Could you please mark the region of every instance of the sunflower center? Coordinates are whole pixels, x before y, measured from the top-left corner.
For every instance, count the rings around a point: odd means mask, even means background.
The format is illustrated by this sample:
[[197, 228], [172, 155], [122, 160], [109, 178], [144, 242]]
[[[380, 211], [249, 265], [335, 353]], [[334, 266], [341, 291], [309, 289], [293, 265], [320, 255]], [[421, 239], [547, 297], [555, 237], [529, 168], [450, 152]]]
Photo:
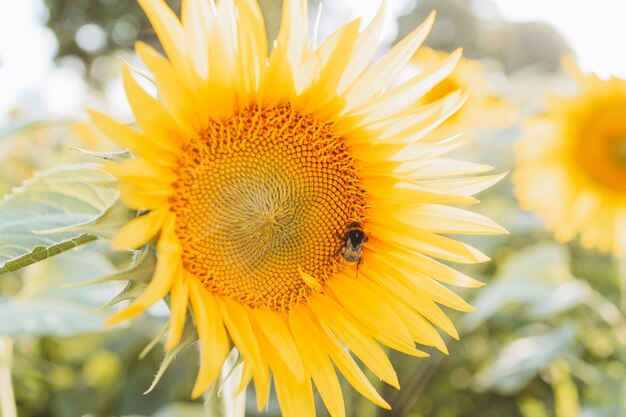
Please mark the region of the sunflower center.
[[287, 106], [268, 108], [250, 107], [222, 122], [213, 122], [206, 131], [187, 146], [179, 162], [172, 200], [172, 210], [177, 216], [176, 232], [182, 244], [184, 267], [202, 281], [205, 287], [220, 295], [231, 297], [252, 307], [267, 307], [282, 311], [305, 299], [318, 285], [302, 277], [301, 271], [321, 284], [331, 276], [338, 264], [337, 250], [342, 246], [346, 225], [353, 221], [360, 221], [364, 213], [365, 199], [352, 160], [346, 151], [342, 139], [334, 135], [331, 127], [306, 115], [300, 115]]
[[601, 185], [610, 189], [621, 192], [626, 191], [626, 107], [619, 106], [612, 108], [604, 109], [601, 113], [595, 114], [581, 135], [577, 149], [577, 157], [582, 167], [589, 177]]

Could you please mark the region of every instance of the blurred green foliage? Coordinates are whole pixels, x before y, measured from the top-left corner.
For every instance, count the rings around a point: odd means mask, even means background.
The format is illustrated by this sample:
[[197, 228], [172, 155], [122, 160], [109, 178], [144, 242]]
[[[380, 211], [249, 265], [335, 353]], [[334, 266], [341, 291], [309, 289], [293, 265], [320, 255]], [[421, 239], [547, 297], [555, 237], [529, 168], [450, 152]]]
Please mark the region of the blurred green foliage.
[[[47, 25], [54, 33], [58, 42], [57, 59], [66, 58], [76, 58], [85, 65], [87, 78], [93, 83], [100, 86], [106, 80], [107, 72], [107, 56], [115, 55], [121, 50], [132, 49], [135, 42], [140, 41], [146, 42], [154, 46], [158, 45], [154, 32], [136, 0], [45, 0], [49, 13]], [[180, 10], [180, 1], [167, 1], [176, 10]]]

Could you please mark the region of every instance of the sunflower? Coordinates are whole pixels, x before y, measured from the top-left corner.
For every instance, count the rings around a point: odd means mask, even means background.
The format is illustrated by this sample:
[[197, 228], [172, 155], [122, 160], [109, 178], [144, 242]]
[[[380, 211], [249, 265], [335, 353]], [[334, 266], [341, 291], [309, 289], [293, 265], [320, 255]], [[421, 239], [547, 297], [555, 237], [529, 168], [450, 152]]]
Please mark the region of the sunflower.
[[[498, 95], [495, 86], [488, 81], [486, 68], [480, 61], [462, 58], [450, 75], [443, 80], [427, 93], [418, 101], [418, 105], [423, 105], [435, 102], [456, 91], [469, 92], [466, 104], [437, 128], [435, 134], [430, 136], [431, 140], [436, 140], [452, 136], [462, 132], [466, 140], [471, 139], [479, 128], [489, 128], [500, 129], [509, 126], [515, 117], [515, 111], [512, 104]], [[410, 61], [410, 69], [422, 71], [444, 60], [449, 54], [426, 47], [421, 47]]]
[[457, 332], [440, 305], [467, 312], [472, 308], [445, 285], [476, 287], [482, 284], [433, 258], [462, 263], [486, 262], [488, 258], [476, 249], [440, 234], [495, 234], [504, 231], [488, 218], [445, 204], [476, 204], [474, 195], [500, 179], [500, 175], [481, 175], [491, 167], [447, 159], [442, 156], [463, 143], [458, 139], [422, 144], [422, 138], [458, 108], [464, 98], [458, 93], [417, 109], [415, 100], [450, 75], [460, 57], [458, 52], [399, 85], [389, 85], [409, 61], [430, 31], [434, 15], [372, 65], [384, 16], [384, 4], [371, 22], [363, 28], [359, 19], [333, 32], [318, 48], [312, 48], [307, 37], [307, 0], [285, 0], [281, 28], [269, 57], [263, 20], [256, 0], [183, 1], [180, 21], [162, 0], [140, 0], [168, 57], [141, 43], [135, 49], [154, 76], [159, 98], [152, 97], [141, 88], [127, 68], [123, 74], [125, 89], [139, 128], [135, 129], [93, 110], [90, 115], [97, 126], [120, 145], [131, 149], [136, 157], [107, 167], [119, 180], [122, 201], [143, 214], [123, 226], [112, 242], [119, 248], [136, 248], [156, 240], [157, 262], [154, 275], [143, 293], [108, 321], [114, 324], [134, 316], [167, 295], [171, 311], [166, 350], [178, 345], [189, 308], [200, 342], [200, 368], [192, 395], [197, 398], [213, 384], [232, 345], [239, 350], [243, 363], [242, 388], [254, 379], [259, 410], [268, 402], [271, 375], [283, 416], [314, 416], [313, 383], [332, 417], [345, 416], [343, 397], [335, 368], [363, 395], [381, 407], [389, 408], [354, 361], [353, 354], [385, 382], [398, 388], [398, 380], [381, 344], [416, 357], [429, 356], [415, 342], [447, 352], [437, 328], [457, 339]]
[[566, 60], [566, 70], [575, 81], [577, 90], [574, 96], [554, 96], [547, 102], [545, 114], [531, 121], [517, 147], [518, 169], [513, 178], [517, 187], [516, 192], [522, 207], [535, 211], [544, 219], [558, 241], [567, 242], [579, 235], [581, 244], [585, 247], [620, 255], [626, 254], [626, 80], [615, 78], [603, 80], [594, 75], [583, 75], [572, 60]]

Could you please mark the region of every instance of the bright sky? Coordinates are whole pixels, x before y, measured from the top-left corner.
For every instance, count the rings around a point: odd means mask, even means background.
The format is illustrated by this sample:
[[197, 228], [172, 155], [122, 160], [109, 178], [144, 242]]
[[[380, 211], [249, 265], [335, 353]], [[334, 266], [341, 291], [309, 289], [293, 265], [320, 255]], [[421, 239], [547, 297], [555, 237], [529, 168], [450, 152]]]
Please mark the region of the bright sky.
[[505, 19], [515, 21], [540, 21], [549, 23], [553, 26], [563, 35], [575, 52], [583, 69], [594, 72], [603, 77], [608, 77], [613, 75], [626, 78], [626, 0], [494, 0], [500, 13]]
[[[56, 44], [53, 34], [43, 26], [46, 11], [42, 0], [1, 0], [0, 5], [0, 126], [7, 121], [9, 111], [17, 106], [26, 109], [27, 116], [57, 116], [74, 112], [81, 112], [87, 92], [76, 70], [71, 68], [56, 68], [52, 62]], [[495, 0], [496, 7], [505, 19], [515, 21], [543, 21], [551, 24], [560, 31], [575, 51], [583, 68], [595, 72], [604, 77], [614, 75], [626, 77], [626, 0]], [[380, 0], [346, 0], [338, 1], [326, 0], [322, 16], [321, 35], [326, 34], [340, 23], [361, 15], [367, 20], [377, 11]], [[406, 12], [407, 0], [388, 0], [389, 12], [384, 40], [388, 42], [395, 37], [395, 17]], [[331, 15], [342, 15], [347, 17], [341, 22], [327, 19]]]

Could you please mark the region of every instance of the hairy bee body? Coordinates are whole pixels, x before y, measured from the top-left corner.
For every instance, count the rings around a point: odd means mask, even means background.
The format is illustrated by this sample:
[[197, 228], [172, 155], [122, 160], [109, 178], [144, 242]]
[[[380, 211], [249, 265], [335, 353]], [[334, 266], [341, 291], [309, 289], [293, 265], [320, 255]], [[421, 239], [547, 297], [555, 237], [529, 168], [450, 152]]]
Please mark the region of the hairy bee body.
[[343, 242], [339, 249], [335, 252], [335, 256], [341, 253], [344, 261], [350, 263], [357, 263], [357, 271], [363, 260], [363, 244], [369, 240], [363, 229], [362, 225], [358, 222], [352, 222], [347, 226], [346, 231], [343, 236], [339, 235], [338, 236]]

